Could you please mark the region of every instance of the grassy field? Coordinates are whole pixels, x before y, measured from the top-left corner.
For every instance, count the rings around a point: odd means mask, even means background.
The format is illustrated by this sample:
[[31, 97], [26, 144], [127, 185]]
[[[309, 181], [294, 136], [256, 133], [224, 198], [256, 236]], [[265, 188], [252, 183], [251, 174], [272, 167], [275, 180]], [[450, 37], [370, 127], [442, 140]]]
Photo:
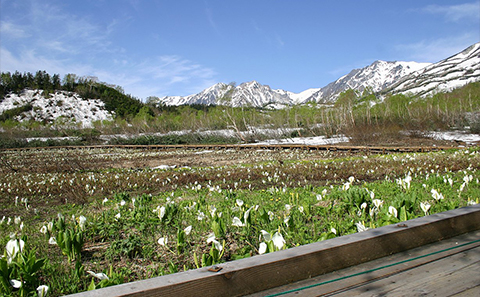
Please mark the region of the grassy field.
[[4, 257], [0, 259], [0, 292], [7, 296], [29, 296], [44, 284], [49, 287], [48, 296], [57, 296], [186, 270], [289, 248], [452, 209], [479, 202], [480, 157], [478, 147], [426, 153], [410, 153], [381, 155], [332, 152], [314, 152], [298, 150], [198, 151], [187, 150], [153, 151], [110, 149], [70, 150], [61, 149], [0, 152], [2, 165], [0, 169], [0, 244]]

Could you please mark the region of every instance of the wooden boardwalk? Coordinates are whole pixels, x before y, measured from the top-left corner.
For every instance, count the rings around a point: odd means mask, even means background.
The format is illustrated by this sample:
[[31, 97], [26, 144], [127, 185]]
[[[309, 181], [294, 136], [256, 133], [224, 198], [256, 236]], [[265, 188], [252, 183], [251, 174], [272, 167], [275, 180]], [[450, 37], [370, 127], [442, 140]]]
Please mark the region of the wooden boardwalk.
[[306, 280], [249, 295], [253, 297], [262, 296], [342, 296], [473, 296], [480, 296], [480, 230], [445, 240], [382, 258], [352, 267]]
[[261, 149], [268, 150], [296, 150], [319, 151], [340, 152], [381, 154], [396, 153], [428, 152], [455, 149], [465, 149], [465, 147], [435, 146], [366, 146], [344, 145], [320, 145], [298, 144], [256, 144], [205, 144], [189, 145], [185, 144], [171, 145], [103, 145], [81, 146], [62, 146], [40, 147], [29, 147], [2, 149], [6, 151], [17, 150], [38, 150], [61, 149], [75, 150], [94, 149], [125, 149], [148, 150], [210, 150], [257, 150]]

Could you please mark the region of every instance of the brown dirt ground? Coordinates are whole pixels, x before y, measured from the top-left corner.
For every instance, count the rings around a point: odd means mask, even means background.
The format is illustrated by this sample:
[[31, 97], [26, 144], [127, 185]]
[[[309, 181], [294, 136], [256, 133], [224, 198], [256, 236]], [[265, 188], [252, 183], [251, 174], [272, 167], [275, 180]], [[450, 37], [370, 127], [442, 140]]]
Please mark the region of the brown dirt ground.
[[[251, 150], [232, 150], [179, 150], [178, 153], [170, 155], [161, 155], [150, 157], [140, 158], [133, 160], [128, 160], [116, 161], [109, 164], [112, 168], [152, 168], [164, 165], [179, 167], [206, 167], [211, 166], [215, 167], [222, 166], [229, 166], [239, 164], [251, 164], [275, 160], [282, 162], [286, 159], [311, 160], [324, 159], [326, 154], [321, 151], [298, 151], [294, 154], [289, 150], [265, 150], [259, 149], [253, 154]], [[428, 138], [412, 138], [410, 137], [402, 140], [392, 141], [386, 144], [384, 143], [365, 146], [370, 147], [433, 147], [431, 146], [456, 148], [468, 146], [464, 142], [441, 140], [436, 140]], [[353, 154], [348, 152], [334, 152], [335, 156]], [[355, 146], [355, 144], [349, 143], [339, 143], [338, 146]]]

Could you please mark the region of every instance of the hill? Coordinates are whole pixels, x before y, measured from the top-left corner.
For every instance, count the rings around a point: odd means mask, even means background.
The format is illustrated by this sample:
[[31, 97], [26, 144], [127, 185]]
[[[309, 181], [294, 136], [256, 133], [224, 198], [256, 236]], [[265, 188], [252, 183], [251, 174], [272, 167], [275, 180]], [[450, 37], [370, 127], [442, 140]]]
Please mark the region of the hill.
[[8, 72], [1, 74], [0, 93], [0, 121], [13, 120], [21, 122], [28, 121], [36, 121], [49, 124], [59, 121], [66, 124], [79, 125], [83, 127], [90, 127], [93, 121], [111, 120], [117, 117], [133, 117], [146, 105], [139, 100], [124, 93], [121, 87], [110, 85], [100, 82], [94, 77], [79, 77], [73, 74], [66, 75], [62, 82], [57, 74], [51, 76], [44, 71], [39, 71], [35, 74], [16, 72], [12, 74]]

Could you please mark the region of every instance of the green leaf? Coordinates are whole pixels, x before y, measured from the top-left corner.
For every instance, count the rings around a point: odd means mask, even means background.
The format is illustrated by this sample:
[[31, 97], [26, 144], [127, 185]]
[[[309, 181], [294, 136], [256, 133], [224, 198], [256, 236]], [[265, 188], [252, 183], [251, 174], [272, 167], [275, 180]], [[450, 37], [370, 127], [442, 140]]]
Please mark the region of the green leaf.
[[400, 208], [399, 217], [400, 221], [407, 221], [407, 212], [405, 206], [403, 206]]
[[171, 274], [178, 272], [178, 268], [171, 260], [168, 265], [170, 273], [173, 273]]
[[96, 288], [96, 286], [93, 278], [92, 278], [91, 282], [87, 289], [89, 291], [95, 290]]
[[194, 254], [194, 262], [198, 270], [198, 268], [200, 268], [198, 261], [198, 259], [195, 251]]

